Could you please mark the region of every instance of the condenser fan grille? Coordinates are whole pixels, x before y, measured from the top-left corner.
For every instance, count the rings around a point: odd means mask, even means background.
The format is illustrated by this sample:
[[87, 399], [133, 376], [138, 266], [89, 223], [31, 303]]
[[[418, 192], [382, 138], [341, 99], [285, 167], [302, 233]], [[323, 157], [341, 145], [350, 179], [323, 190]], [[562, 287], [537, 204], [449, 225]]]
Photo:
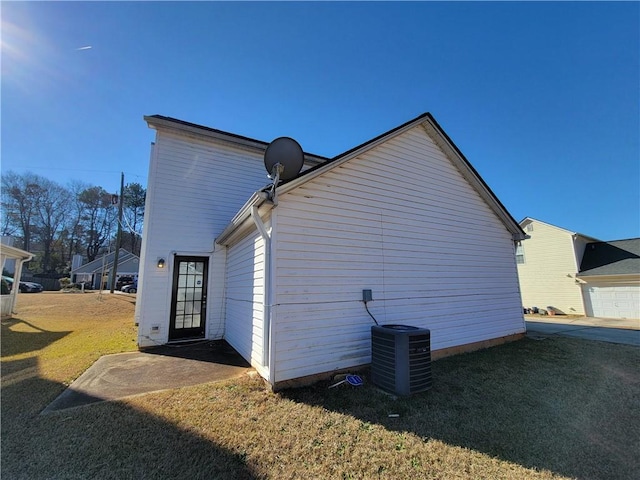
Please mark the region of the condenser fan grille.
[[373, 383], [384, 390], [400, 395], [408, 395], [430, 389], [432, 384], [431, 372], [430, 330], [410, 326], [388, 325], [381, 326], [372, 326], [372, 353], [371, 374]]

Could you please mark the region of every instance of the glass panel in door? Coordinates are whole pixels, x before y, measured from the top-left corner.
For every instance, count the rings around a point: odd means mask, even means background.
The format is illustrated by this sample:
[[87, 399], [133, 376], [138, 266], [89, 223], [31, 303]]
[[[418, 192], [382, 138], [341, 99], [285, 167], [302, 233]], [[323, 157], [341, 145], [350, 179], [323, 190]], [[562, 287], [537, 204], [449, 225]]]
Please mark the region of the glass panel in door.
[[174, 340], [196, 338], [204, 338], [205, 332], [207, 282], [208, 266], [208, 257], [176, 256], [174, 265], [169, 340]]

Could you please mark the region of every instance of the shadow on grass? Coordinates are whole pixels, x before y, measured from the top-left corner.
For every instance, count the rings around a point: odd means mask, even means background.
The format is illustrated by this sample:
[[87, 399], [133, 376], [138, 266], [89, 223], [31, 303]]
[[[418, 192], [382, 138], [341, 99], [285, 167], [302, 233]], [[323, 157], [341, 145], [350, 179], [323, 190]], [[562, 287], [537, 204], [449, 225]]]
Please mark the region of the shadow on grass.
[[42, 349], [68, 335], [71, 331], [47, 331], [28, 322], [19, 318], [13, 318], [3, 319], [1, 322], [1, 357], [7, 357], [19, 354], [32, 352]]
[[[640, 467], [639, 451], [640, 399], [640, 348], [563, 338], [538, 341], [528, 339], [483, 351], [439, 360], [433, 364], [433, 389], [408, 398], [396, 398], [380, 391], [368, 382], [364, 387], [355, 388], [346, 385], [329, 390], [328, 383], [312, 387], [281, 392], [285, 398], [350, 415], [364, 422], [380, 424], [390, 430], [411, 432], [426, 441], [431, 438], [480, 452], [530, 468], [544, 469], [563, 475], [584, 479], [636, 478]], [[369, 379], [368, 371], [362, 377]]]
[[43, 415], [39, 415], [40, 410], [63, 390], [64, 386], [44, 379], [33, 373], [38, 368], [37, 359], [31, 358], [10, 363], [18, 363], [8, 368], [14, 373], [13, 381], [3, 382], [1, 397], [2, 423], [1, 448], [2, 478], [23, 479], [77, 478], [115, 479], [128, 478], [188, 478], [249, 479], [260, 478], [252, 470], [242, 454], [235, 453], [192, 432], [183, 429], [161, 418], [118, 402], [110, 402]]

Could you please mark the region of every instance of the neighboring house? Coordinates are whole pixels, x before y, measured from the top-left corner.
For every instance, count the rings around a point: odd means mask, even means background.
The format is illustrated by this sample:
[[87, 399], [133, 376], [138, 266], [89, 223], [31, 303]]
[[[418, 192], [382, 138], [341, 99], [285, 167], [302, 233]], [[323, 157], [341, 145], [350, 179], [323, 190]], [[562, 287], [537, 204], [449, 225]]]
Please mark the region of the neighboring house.
[[7, 260], [14, 260], [14, 285], [9, 294], [3, 295], [1, 297], [1, 317], [8, 317], [13, 315], [17, 296], [19, 293], [19, 284], [22, 272], [23, 263], [30, 261], [33, 257], [33, 254], [23, 250], [2, 243], [0, 246], [0, 257], [2, 266], [2, 270], [4, 270]]
[[640, 238], [592, 243], [587, 245], [582, 260], [578, 277], [583, 283], [582, 290], [584, 297], [587, 316], [610, 318], [640, 318]]
[[[114, 263], [115, 251], [100, 256], [93, 261], [75, 268], [71, 272], [71, 283], [85, 283], [89, 285], [94, 289], [110, 289], [111, 281], [111, 272]], [[118, 257], [118, 264], [116, 274], [116, 280], [123, 276], [129, 276], [137, 278], [139, 270], [140, 258], [124, 249], [120, 249]]]
[[156, 132], [149, 168], [136, 318], [140, 348], [195, 338], [226, 339], [274, 388], [369, 363], [371, 320], [362, 303], [363, 288], [374, 291], [369, 309], [381, 324], [404, 324], [430, 328], [433, 356], [478, 348], [521, 337], [525, 330], [515, 260], [515, 243], [526, 237], [519, 226], [430, 114], [425, 114], [332, 159], [306, 154], [303, 173], [277, 187], [277, 204], [271, 201], [264, 188], [267, 179], [262, 160], [267, 143], [166, 117], [152, 115], [144, 118]]
[[544, 309], [553, 307], [562, 313], [609, 318], [640, 318], [640, 238], [606, 242], [528, 217], [519, 223], [529, 238], [516, 247], [516, 256], [521, 293], [524, 308], [536, 307]]
[[588, 243], [599, 240], [528, 217], [521, 221], [520, 225], [529, 238], [517, 246], [516, 256], [523, 306], [527, 308], [536, 307], [546, 309], [551, 306], [566, 314], [585, 315], [585, 311], [580, 280], [576, 278], [585, 248]]

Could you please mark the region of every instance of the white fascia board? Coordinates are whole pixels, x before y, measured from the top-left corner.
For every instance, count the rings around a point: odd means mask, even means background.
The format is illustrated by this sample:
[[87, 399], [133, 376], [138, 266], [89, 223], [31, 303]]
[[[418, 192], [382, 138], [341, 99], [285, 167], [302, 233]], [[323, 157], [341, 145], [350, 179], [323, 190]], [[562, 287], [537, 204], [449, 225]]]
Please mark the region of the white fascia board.
[[215, 243], [224, 246], [229, 246], [233, 244], [243, 237], [247, 232], [255, 228], [255, 224], [251, 218], [251, 212], [254, 206], [258, 208], [261, 216], [273, 208], [273, 203], [267, 200], [267, 193], [260, 191], [253, 194], [250, 198], [234, 217], [219, 236], [215, 239]]
[[33, 259], [33, 254], [24, 250], [14, 247], [3, 244], [1, 244], [0, 249], [3, 255], [4, 255], [8, 258], [15, 259], [19, 259], [24, 262], [29, 261]]
[[618, 274], [596, 275], [581, 275], [579, 272], [575, 277], [582, 280], [586, 283], [609, 282], [617, 281], [621, 282], [632, 283], [640, 283], [640, 273]]

